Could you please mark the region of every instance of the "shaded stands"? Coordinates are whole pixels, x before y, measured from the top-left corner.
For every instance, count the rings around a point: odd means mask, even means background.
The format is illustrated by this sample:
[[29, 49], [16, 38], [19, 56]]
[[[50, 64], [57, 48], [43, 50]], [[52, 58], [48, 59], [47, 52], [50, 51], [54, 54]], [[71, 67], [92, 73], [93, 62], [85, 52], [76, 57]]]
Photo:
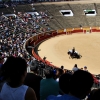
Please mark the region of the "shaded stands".
[[81, 4], [82, 9], [85, 10], [91, 10], [95, 9], [95, 7], [94, 3], [90, 3], [86, 4]]
[[[72, 16], [74, 17], [66, 17], [66, 23], [70, 24], [71, 28], [76, 27], [78, 28], [81, 24], [82, 27], [84, 27], [88, 26], [88, 23], [86, 19], [86, 16], [82, 15], [80, 17], [76, 16], [78, 17]], [[68, 26], [68, 28], [69, 28], [69, 27]]]
[[[69, 4], [71, 3], [67, 4], [68, 3], [62, 4], [53, 4], [37, 3], [39, 4], [34, 4], [34, 8], [35, 8], [37, 12], [46, 12], [50, 20], [48, 23], [48, 24], [50, 28], [50, 30], [55, 30], [67, 28], [71, 28], [76, 27], [78, 28], [80, 24], [83, 27], [90, 27], [95, 26], [99, 27], [100, 25], [99, 20], [100, 16], [99, 16], [99, 11], [100, 7], [99, 6], [100, 4], [99, 3], [93, 4], [95, 3], [83, 4]], [[30, 5], [17, 5], [19, 6], [15, 7], [16, 13], [20, 12], [24, 13], [27, 12], [32, 11], [32, 6]], [[97, 10], [97, 13], [98, 15], [94, 16], [95, 17], [85, 16], [83, 10], [86, 10], [84, 9], [88, 10], [93, 9]], [[68, 17], [63, 16], [59, 11], [61, 10], [72, 10], [72, 11], [74, 14], [74, 16]], [[13, 10], [14, 9], [10, 7], [6, 9], [1, 9], [0, 8], [1, 14], [3, 10], [4, 14], [8, 12], [10, 13], [14, 13]], [[41, 24], [40, 22], [40, 26], [46, 28], [47, 28], [49, 27], [44, 24]], [[33, 26], [29, 24], [28, 24], [31, 28]], [[39, 32], [41, 32], [40, 30]]]
[[[52, 5], [49, 4], [47, 5], [40, 5], [44, 7], [44, 9], [46, 9], [49, 14], [52, 15], [53, 19], [54, 19], [56, 20], [51, 20], [51, 23], [54, 23], [52, 25], [55, 23], [58, 28], [58, 29], [67, 28], [65, 27], [70, 27], [70, 26], [67, 22], [66, 17], [65, 17], [58, 11], [63, 10], [67, 10], [65, 9], [70, 10], [70, 8], [68, 4], [63, 4], [65, 5], [60, 4], [54, 5], [56, 4], [50, 4]], [[55, 29], [57, 29], [56, 27]], [[56, 22], [53, 22], [54, 21]]]
[[51, 25], [52, 29], [56, 30], [61, 29], [63, 28], [61, 24], [58, 22], [57, 21], [54, 17], [53, 19], [51, 19], [49, 23], [48, 23], [50, 27]]
[[96, 17], [94, 16], [91, 17], [90, 15], [88, 18], [87, 16], [87, 20], [90, 27], [97, 26], [96, 23]]
[[66, 17], [62, 16], [55, 16], [54, 19], [55, 17], [56, 21], [58, 21], [60, 25], [61, 25], [63, 29], [71, 27], [70, 24], [70, 22], [69, 24], [67, 19], [66, 21]]
[[96, 6], [97, 14], [100, 15], [100, 3], [96, 3], [95, 6]]
[[44, 5], [44, 7], [50, 14], [50, 15], [54, 16], [57, 15], [55, 16], [60, 15], [58, 8], [59, 7], [54, 6], [56, 5], [50, 4], [52, 5]]
[[[82, 28], [83, 29], [79, 28], [67, 28], [66, 31], [64, 29], [60, 30], [47, 32], [39, 34], [38, 34], [35, 36], [34, 36], [27, 40], [25, 45], [27, 52], [31, 52], [27, 50], [29, 49], [27, 49], [29, 44], [30, 44], [30, 46], [34, 44], [34, 48], [32, 48], [32, 56], [33, 56], [38, 60], [36, 61], [41, 61], [47, 66], [54, 67], [52, 68], [57, 68], [57, 66], [53, 65], [48, 61], [47, 60], [43, 60], [43, 58], [39, 57], [38, 53], [36, 52], [38, 51], [34, 49], [39, 45], [37, 44], [39, 44], [45, 40], [47, 39], [58, 35], [66, 34], [70, 35], [68, 34], [81, 33], [79, 32], [83, 33], [81, 32], [86, 33], [86, 31], [95, 32], [100, 32], [100, 31], [99, 27], [90, 27], [92, 28], [88, 27], [84, 28], [86, 27]], [[94, 81], [94, 87], [99, 87], [99, 82], [100, 76], [99, 78], [100, 75], [93, 75]], [[45, 69], [42, 69], [42, 73], [43, 71]]]
[[[43, 10], [41, 11], [46, 11], [49, 13], [47, 14], [53, 17], [53, 19], [55, 19], [55, 23], [54, 20], [52, 20], [47, 24], [50, 24], [50, 26], [53, 26], [53, 29], [57, 29], [68, 28], [79, 27], [79, 25], [83, 26], [84, 27], [88, 27], [88, 26], [90, 27], [95, 26], [99, 26], [99, 21], [98, 23], [99, 19], [99, 15], [93, 17], [87, 16], [89, 17], [85, 16], [83, 9], [84, 10], [93, 10], [93, 9], [97, 10], [98, 13], [99, 9], [99, 4], [90, 3], [88, 4], [83, 4], [85, 3], [81, 4], [69, 4], [71, 3], [67, 4], [68, 3], [64, 4], [44, 4], [34, 5], [34, 8], [35, 6], [38, 11], [39, 11]], [[74, 16], [68, 17], [63, 16], [59, 11], [61, 10], [72, 10], [72, 11], [74, 14]], [[56, 23], [56, 26], [53, 24]]]
[[[16, 7], [14, 7], [16, 11], [16, 13], [21, 12], [23, 12], [32, 11], [32, 7], [29, 5], [19, 5]], [[9, 14], [7, 13], [11, 14], [14, 13], [13, 7], [8, 7], [10, 8], [1, 8], [0, 10], [0, 14], [1, 16], [2, 12], [5, 14]]]
[[[31, 5], [17, 5], [19, 6], [15, 7], [14, 6], [16, 13], [20, 12], [25, 13], [26, 12], [33, 11]], [[11, 11], [13, 11], [12, 9]]]
[[[61, 23], [54, 18], [54, 15], [52, 14], [57, 13], [61, 15], [59, 12], [59, 10], [55, 11], [54, 7], [55, 8], [54, 5], [51, 4], [51, 5], [43, 5], [43, 4], [40, 4], [40, 6], [39, 5], [36, 5], [34, 6], [36, 8], [36, 10], [40, 12], [43, 11], [43, 12], [47, 12], [48, 17], [50, 17], [51, 18], [50, 22], [48, 23], [50, 26], [53, 29], [55, 30], [56, 29], [57, 30], [57, 29], [61, 29], [63, 28], [62, 25], [60, 24]], [[55, 12], [53, 13], [53, 12]]]
[[34, 4], [34, 8], [39, 12], [44, 11], [45, 13], [46, 9], [45, 10], [44, 5], [40, 3], [39, 3], [35, 5]]
[[69, 4], [70, 8], [73, 12], [75, 16], [83, 15], [83, 7], [82, 6], [84, 5], [78, 4]]
[[96, 16], [96, 26], [100, 26], [100, 16]]

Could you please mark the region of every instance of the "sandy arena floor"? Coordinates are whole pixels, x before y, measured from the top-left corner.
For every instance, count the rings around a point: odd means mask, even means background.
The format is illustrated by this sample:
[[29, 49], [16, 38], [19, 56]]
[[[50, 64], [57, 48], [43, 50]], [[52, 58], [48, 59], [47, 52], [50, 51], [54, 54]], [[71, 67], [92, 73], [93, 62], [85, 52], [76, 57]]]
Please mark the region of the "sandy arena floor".
[[[94, 33], [90, 34], [79, 34], [65, 35], [57, 36], [49, 39], [45, 41], [40, 45], [38, 49], [39, 49], [38, 53], [41, 58], [45, 57], [43, 56], [47, 57], [47, 60], [51, 62], [55, 65], [59, 67], [63, 64], [66, 69], [70, 69], [71, 70], [73, 68], [74, 64], [77, 64], [79, 68], [83, 68], [84, 66], [88, 66], [87, 67], [89, 71], [90, 72], [94, 74], [99, 74], [100, 72], [100, 33]], [[80, 59], [69, 59], [69, 55], [67, 53], [68, 50], [73, 48], [74, 46], [78, 52], [82, 55], [82, 58]]]

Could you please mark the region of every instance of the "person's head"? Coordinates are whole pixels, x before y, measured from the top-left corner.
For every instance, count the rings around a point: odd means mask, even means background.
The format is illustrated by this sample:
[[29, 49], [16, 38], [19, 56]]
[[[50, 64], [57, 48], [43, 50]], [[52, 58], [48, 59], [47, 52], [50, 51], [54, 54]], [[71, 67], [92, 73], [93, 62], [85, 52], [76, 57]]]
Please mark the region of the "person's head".
[[83, 68], [80, 68], [80, 70], [83, 70]]
[[70, 94], [72, 94], [72, 95], [81, 99], [84, 99], [86, 96], [86, 94], [87, 96], [90, 91], [94, 81], [92, 75], [88, 72], [81, 70], [77, 70], [79, 71], [74, 72], [74, 74], [73, 74], [71, 79], [70, 82]]
[[46, 78], [49, 79], [49, 78], [53, 78], [53, 70], [51, 69], [45, 69], [44, 72]]
[[87, 71], [87, 66], [84, 66], [84, 70]]
[[35, 73], [37, 74], [38, 72], [38, 67], [35, 63], [35, 62], [32, 61], [30, 65], [30, 70]]
[[98, 89], [93, 89], [90, 93], [89, 98], [88, 96], [88, 100], [100, 100], [100, 88]]
[[32, 72], [37, 73], [38, 73], [38, 66], [31, 66], [30, 69]]
[[60, 68], [58, 68], [57, 71], [56, 76], [59, 77], [65, 72]]
[[66, 94], [70, 93], [69, 92], [69, 82], [72, 76], [71, 74], [67, 73], [62, 75], [61, 75], [59, 79], [59, 86], [62, 91]]
[[73, 66], [77, 68], [77, 64], [76, 64]]
[[20, 57], [16, 57], [10, 56], [12, 57], [8, 57], [6, 61], [3, 65], [2, 68], [3, 74], [5, 78], [7, 81], [8, 82], [12, 84], [16, 84], [17, 85], [23, 83], [25, 77], [27, 72], [27, 64], [25, 60], [26, 59], [24, 59]]
[[61, 66], [62, 71], [64, 68], [64, 66]]

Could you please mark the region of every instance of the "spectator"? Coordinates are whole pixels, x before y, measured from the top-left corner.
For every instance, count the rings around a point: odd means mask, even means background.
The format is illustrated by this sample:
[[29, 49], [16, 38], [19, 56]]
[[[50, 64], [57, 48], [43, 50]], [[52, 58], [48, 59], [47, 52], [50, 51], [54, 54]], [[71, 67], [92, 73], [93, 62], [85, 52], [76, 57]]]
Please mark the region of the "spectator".
[[59, 84], [60, 88], [64, 94], [68, 94], [69, 92], [69, 82], [72, 76], [71, 74], [67, 73], [62, 75], [61, 75], [59, 79]]
[[100, 100], [100, 89], [93, 89], [90, 93], [90, 95], [89, 95], [87, 100]]
[[76, 71], [74, 74], [73, 74], [69, 83], [69, 94], [65, 94], [58, 98], [56, 98], [52, 97], [51, 99], [50, 95], [47, 99], [48, 100], [80, 100], [85, 98], [89, 93], [93, 84], [93, 79], [92, 75], [88, 72], [81, 70]]
[[36, 94], [37, 100], [40, 100], [40, 82], [42, 78], [43, 77], [41, 77], [37, 75], [38, 73], [38, 66], [31, 64], [30, 68], [31, 72], [29, 73], [27, 73], [24, 83], [26, 85], [32, 88], [32, 90], [33, 88]]
[[80, 68], [80, 70], [83, 70], [83, 68]]
[[84, 71], [88, 71], [86, 66], [84, 66]]
[[40, 100], [44, 100], [50, 95], [58, 95], [60, 90], [59, 87], [58, 81], [57, 83], [53, 78], [53, 71], [49, 69], [45, 69], [45, 73], [46, 79], [42, 79], [40, 85]]
[[72, 70], [74, 72], [78, 70], [78, 68], [77, 64], [75, 64]]
[[13, 56], [9, 57], [8, 58], [2, 67], [2, 71], [4, 72], [3, 74], [6, 80], [6, 81], [3, 86], [1, 90], [0, 96], [1, 100], [37, 100], [35, 94], [34, 90], [31, 88], [25, 85], [23, 85], [24, 80], [26, 76], [27, 70], [27, 64], [26, 62], [23, 58], [19, 57], [11, 57]]
[[91, 90], [91, 88], [93, 84], [94, 81], [92, 75], [88, 72], [81, 70], [79, 70], [75, 72], [72, 77], [70, 83], [70, 94], [80, 99], [84, 99], [86, 96], [87, 95], [88, 95]]
[[61, 66], [61, 69], [64, 70], [64, 66]]

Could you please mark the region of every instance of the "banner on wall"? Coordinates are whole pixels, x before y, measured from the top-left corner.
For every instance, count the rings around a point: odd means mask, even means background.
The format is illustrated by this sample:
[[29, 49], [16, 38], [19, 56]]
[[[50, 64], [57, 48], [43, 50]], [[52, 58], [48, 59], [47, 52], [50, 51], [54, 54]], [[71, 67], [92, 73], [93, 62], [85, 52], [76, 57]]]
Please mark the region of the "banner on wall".
[[58, 30], [57, 34], [58, 33], [64, 32], [64, 29], [60, 29], [62, 30]]

